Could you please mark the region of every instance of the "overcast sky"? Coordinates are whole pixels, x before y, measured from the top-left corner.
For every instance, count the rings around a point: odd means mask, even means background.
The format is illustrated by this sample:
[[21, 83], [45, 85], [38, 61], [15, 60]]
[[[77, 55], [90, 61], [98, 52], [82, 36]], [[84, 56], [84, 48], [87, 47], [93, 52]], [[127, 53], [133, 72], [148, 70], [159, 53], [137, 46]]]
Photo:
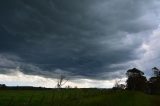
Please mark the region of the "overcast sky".
[[57, 77], [62, 74], [68, 77], [70, 80], [69, 84], [74, 86], [87, 87], [111, 87], [113, 84], [115, 79], [125, 79], [125, 72], [130, 68], [136, 67], [145, 72], [146, 76], [151, 76], [152, 74], [151, 68], [156, 66], [160, 68], [160, 41], [159, 43], [160, 35], [160, 0], [1, 0], [0, 5], [0, 83], [5, 83], [9, 85], [27, 85], [51, 87], [53, 86]]

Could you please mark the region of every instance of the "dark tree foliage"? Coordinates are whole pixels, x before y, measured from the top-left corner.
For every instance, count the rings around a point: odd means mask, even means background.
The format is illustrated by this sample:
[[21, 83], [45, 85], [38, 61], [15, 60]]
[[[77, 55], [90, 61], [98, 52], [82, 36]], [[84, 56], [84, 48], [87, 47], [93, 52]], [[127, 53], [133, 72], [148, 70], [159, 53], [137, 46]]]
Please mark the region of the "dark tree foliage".
[[147, 81], [146, 77], [142, 76], [136, 76], [134, 77], [129, 77], [127, 81], [127, 89], [129, 90], [133, 90], [144, 91], [146, 89], [147, 85], [146, 83]]
[[144, 73], [138, 69], [134, 68], [133, 69], [129, 69], [126, 74], [128, 77], [127, 82], [126, 80], [127, 86], [126, 85], [127, 88], [125, 89], [131, 90], [135, 90], [142, 91], [146, 90], [147, 84], [147, 80], [145, 76], [144, 75], [143, 77]]
[[160, 77], [160, 70], [156, 67], [152, 68], [155, 78], [156, 77]]
[[134, 68], [133, 69], [129, 69], [126, 74], [128, 77], [141, 76], [145, 75], [144, 74], [143, 72], [138, 69]]
[[157, 68], [156, 67], [152, 68], [152, 69], [154, 73], [154, 77], [151, 77], [148, 82], [148, 89], [150, 93], [160, 93], [160, 70]]
[[4, 84], [0, 84], [0, 88], [6, 88], [6, 85]]

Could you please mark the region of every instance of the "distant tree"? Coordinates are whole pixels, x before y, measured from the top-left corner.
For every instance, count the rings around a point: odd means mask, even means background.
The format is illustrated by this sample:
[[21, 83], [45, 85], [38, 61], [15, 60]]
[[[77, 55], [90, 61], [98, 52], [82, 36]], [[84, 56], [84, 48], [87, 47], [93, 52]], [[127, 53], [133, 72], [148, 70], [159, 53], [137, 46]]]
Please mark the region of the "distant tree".
[[6, 85], [4, 84], [0, 84], [0, 88], [6, 88]]
[[64, 88], [68, 88], [68, 89], [73, 87], [69, 86], [71, 85], [68, 85]]
[[152, 68], [152, 69], [154, 73], [154, 77], [160, 77], [160, 70], [156, 67]]
[[148, 84], [149, 92], [152, 93], [156, 93], [160, 92], [160, 70], [158, 68], [154, 67], [155, 68], [152, 68], [154, 75], [154, 76], [149, 79]]
[[74, 86], [74, 88], [79, 88], [76, 86]]
[[139, 76], [143, 76], [144, 74], [141, 70], [134, 68], [133, 69], [129, 69], [126, 74], [128, 77], [134, 77]]
[[114, 85], [112, 89], [115, 90], [120, 90], [125, 89], [126, 86], [125, 85], [120, 83], [122, 81], [120, 80], [116, 80]]
[[126, 80], [127, 86], [126, 87], [128, 88], [125, 88], [129, 90], [133, 90], [144, 91], [146, 89], [147, 85], [147, 80], [145, 76], [144, 75], [143, 77], [144, 73], [138, 69], [134, 68], [133, 69], [129, 69], [126, 74], [128, 77], [127, 82]]
[[116, 88], [118, 88], [120, 84], [120, 81], [122, 80], [117, 81], [119, 80], [116, 80], [114, 86]]
[[62, 86], [66, 84], [67, 80], [68, 81], [64, 75], [60, 75], [60, 76], [57, 82], [57, 88], [61, 88]]

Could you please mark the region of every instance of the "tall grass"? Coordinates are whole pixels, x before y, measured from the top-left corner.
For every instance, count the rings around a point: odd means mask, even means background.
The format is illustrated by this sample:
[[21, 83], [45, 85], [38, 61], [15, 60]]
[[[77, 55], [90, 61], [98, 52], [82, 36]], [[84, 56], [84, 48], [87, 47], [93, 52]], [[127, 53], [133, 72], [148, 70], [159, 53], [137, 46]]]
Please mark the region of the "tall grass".
[[150, 95], [139, 92], [123, 91], [102, 90], [94, 89], [63, 89], [57, 90], [59, 89], [56, 89], [52, 90], [0, 90], [0, 106], [160, 106], [160, 96], [158, 95]]

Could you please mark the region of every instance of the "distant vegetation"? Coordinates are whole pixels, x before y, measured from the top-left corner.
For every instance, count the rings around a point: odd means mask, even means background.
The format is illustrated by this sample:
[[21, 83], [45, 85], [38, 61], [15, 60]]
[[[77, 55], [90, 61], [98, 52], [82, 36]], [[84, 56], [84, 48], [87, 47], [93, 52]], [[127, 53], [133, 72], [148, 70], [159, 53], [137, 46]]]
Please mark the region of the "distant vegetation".
[[160, 93], [160, 70], [158, 68], [154, 67], [155, 68], [152, 68], [154, 75], [153, 77], [149, 78], [148, 82], [146, 78], [147, 77], [145, 77], [143, 72], [138, 69], [135, 68], [128, 70], [126, 74], [127, 74], [128, 78], [126, 82], [127, 86], [126, 84], [126, 88], [127, 90], [142, 91], [148, 93]]
[[150, 94], [160, 94], [160, 70], [158, 68], [154, 67], [153, 69], [152, 67], [153, 72], [153, 76], [147, 80], [147, 79], [144, 75], [144, 73], [140, 70], [136, 68], [130, 69], [126, 72], [126, 74], [128, 78], [126, 81], [126, 85], [120, 84], [117, 82], [116, 82], [114, 87], [112, 88], [115, 90], [121, 90], [119, 89], [123, 90], [122, 89], [134, 91], [139, 91], [144, 92]]
[[36, 87], [8, 87], [4, 84], [0, 84], [0, 106], [160, 106], [160, 71], [158, 68], [154, 67], [155, 68], [152, 68], [154, 75], [153, 77], [149, 78], [149, 80], [147, 80], [142, 71], [136, 68], [130, 69], [126, 72], [126, 74], [128, 78], [126, 82], [126, 85], [122, 84], [119, 84], [119, 81], [116, 81], [115, 86], [111, 89], [90, 89], [70, 88], [70, 86], [65, 87], [67, 88], [62, 88], [63, 85], [68, 81], [65, 76], [61, 75], [59, 79], [57, 81], [57, 88], [52, 89], [46, 88]]

